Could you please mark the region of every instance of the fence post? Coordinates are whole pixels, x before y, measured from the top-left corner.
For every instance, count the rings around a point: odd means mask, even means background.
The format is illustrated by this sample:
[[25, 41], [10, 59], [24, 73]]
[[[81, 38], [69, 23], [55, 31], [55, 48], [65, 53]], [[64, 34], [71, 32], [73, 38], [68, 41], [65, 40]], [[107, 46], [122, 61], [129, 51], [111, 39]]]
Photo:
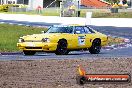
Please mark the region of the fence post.
[[92, 12], [87, 12], [86, 15], [86, 25], [91, 25]]

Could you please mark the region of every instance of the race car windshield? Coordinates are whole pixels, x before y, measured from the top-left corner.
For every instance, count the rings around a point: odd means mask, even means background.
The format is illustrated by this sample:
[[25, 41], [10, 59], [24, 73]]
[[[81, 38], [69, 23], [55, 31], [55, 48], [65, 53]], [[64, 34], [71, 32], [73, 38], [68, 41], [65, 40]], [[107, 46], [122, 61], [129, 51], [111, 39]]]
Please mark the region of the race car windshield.
[[45, 33], [72, 33], [73, 32], [72, 27], [53, 27], [49, 28], [49, 30]]

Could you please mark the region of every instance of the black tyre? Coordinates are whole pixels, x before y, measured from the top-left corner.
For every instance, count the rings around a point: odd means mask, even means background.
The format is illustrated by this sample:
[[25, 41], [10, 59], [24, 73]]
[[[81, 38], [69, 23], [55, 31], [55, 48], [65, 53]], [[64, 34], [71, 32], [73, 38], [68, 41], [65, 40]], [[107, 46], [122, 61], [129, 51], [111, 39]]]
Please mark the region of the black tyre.
[[24, 55], [33, 55], [37, 52], [34, 51], [23, 51]]
[[58, 55], [66, 55], [70, 52], [67, 50], [67, 41], [65, 40], [60, 40], [58, 43], [57, 48], [55, 54]]
[[101, 47], [101, 41], [99, 39], [95, 39], [92, 44], [93, 45], [89, 48], [89, 52], [92, 54], [96, 54], [100, 53]]
[[84, 85], [86, 82], [86, 78], [82, 76], [77, 76], [76, 80], [77, 84], [82, 85]]

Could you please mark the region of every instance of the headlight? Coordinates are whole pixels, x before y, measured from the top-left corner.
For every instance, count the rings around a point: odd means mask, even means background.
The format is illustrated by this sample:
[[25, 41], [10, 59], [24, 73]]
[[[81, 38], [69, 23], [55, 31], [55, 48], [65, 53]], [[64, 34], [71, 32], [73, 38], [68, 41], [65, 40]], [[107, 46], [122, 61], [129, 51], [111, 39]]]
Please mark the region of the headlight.
[[44, 38], [43, 37], [42, 42], [50, 42], [50, 39], [48, 38]]
[[24, 42], [24, 39], [20, 38], [19, 40], [19, 44], [20, 43]]

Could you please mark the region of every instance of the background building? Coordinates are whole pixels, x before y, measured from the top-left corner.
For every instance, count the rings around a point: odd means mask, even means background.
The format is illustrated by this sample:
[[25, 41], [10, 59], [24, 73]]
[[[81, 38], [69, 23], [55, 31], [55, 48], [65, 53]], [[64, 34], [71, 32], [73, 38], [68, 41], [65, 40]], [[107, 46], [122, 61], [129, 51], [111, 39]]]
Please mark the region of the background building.
[[[29, 9], [35, 9], [39, 6], [43, 8], [50, 7], [59, 7], [60, 5], [60, 3], [62, 0], [4, 0], [0, 0], [0, 4], [25, 4], [29, 6]], [[79, 1], [81, 6], [92, 7], [97, 7], [95, 8], [102, 7], [108, 6], [108, 4], [109, 3], [103, 2], [107, 0], [63, 0], [64, 1], [70, 1], [68, 2], [72, 1], [77, 2]], [[127, 3], [132, 6], [132, 0], [126, 0], [130, 3]]]

